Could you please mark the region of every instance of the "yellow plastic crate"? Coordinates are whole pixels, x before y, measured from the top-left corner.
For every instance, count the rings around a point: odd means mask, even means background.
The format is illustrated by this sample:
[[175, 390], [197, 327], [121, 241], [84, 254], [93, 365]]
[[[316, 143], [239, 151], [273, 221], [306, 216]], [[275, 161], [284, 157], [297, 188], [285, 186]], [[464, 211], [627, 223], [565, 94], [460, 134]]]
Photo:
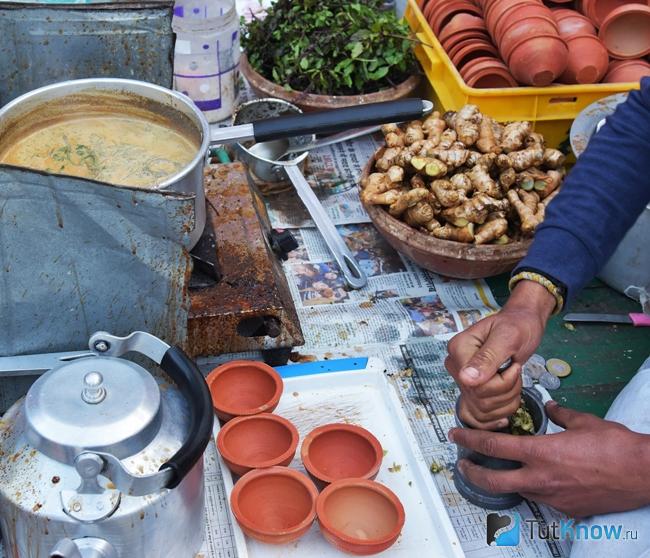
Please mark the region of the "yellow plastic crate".
[[415, 53], [428, 79], [428, 94], [439, 110], [457, 110], [466, 104], [476, 104], [483, 112], [500, 121], [527, 120], [534, 124], [535, 130], [543, 134], [551, 147], [568, 147], [569, 132], [572, 122], [582, 109], [603, 97], [639, 88], [639, 83], [627, 83], [555, 86], [540, 88], [531, 87], [480, 89], [467, 86], [428, 24], [416, 0], [408, 0], [404, 17], [419, 41], [415, 47]]

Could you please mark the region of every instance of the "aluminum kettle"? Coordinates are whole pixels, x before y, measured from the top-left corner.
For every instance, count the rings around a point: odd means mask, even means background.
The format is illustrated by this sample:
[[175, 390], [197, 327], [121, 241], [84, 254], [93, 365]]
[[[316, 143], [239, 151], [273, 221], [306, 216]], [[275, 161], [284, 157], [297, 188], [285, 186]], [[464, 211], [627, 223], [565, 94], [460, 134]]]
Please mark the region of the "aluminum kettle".
[[[117, 337], [100, 331], [90, 338], [90, 352], [69, 355], [35, 381], [24, 399], [15, 403], [0, 420], [0, 527], [7, 554], [21, 558], [113, 558], [156, 557], [193, 558], [200, 549], [204, 532], [203, 454], [212, 434], [213, 413], [209, 390], [198, 368], [182, 351], [145, 332], [135, 332], [126, 337]], [[130, 352], [141, 353], [159, 365], [175, 385], [154, 376], [137, 363], [118, 357]], [[51, 362], [51, 354], [0, 358], [0, 372], [9, 362], [21, 368], [20, 361], [29, 361], [35, 370], [43, 369], [37, 364]]]

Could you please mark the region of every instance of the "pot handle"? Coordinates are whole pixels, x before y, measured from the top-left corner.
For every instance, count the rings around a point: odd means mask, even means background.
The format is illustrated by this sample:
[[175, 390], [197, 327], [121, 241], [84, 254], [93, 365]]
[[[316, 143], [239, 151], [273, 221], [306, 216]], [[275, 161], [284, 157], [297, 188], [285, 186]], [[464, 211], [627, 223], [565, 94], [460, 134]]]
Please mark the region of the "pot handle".
[[174, 489], [202, 456], [211, 438], [214, 417], [210, 392], [203, 376], [196, 365], [180, 348], [171, 346], [149, 333], [138, 331], [126, 337], [119, 337], [103, 332], [97, 332], [90, 339], [89, 348], [97, 354], [118, 357], [130, 351], [138, 352], [148, 357], [159, 365], [173, 380], [188, 403], [190, 414], [190, 420], [188, 436], [178, 451], [165, 463], [159, 469], [159, 474], [164, 470], [169, 469], [164, 487]]
[[414, 98], [409, 98], [400, 100], [380, 102], [328, 110], [311, 113], [290, 115], [253, 122], [255, 140], [259, 142], [282, 138], [298, 136], [309, 134], [331, 134], [363, 126], [402, 122], [421, 118], [434, 107], [430, 102]]

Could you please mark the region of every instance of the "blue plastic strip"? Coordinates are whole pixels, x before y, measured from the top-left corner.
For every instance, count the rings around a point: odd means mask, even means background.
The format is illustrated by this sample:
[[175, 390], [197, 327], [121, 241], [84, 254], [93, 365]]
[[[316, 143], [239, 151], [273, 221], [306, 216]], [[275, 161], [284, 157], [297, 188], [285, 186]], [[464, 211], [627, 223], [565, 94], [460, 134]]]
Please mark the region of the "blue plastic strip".
[[365, 370], [368, 362], [368, 358], [363, 357], [359, 358], [353, 358], [328, 360], [276, 367], [275, 369], [283, 378], [287, 378], [299, 376], [304, 376], [325, 373], [346, 371]]

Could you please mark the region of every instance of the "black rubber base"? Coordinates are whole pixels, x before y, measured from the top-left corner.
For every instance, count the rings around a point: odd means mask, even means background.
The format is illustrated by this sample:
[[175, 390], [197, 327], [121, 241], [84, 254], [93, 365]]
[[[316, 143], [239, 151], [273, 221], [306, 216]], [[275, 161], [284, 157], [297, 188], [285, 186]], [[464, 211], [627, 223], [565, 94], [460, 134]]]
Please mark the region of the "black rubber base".
[[487, 492], [469, 482], [462, 474], [456, 466], [453, 472], [453, 479], [455, 487], [462, 496], [471, 503], [481, 508], [493, 510], [503, 510], [513, 508], [524, 500], [518, 493], [495, 494]]

